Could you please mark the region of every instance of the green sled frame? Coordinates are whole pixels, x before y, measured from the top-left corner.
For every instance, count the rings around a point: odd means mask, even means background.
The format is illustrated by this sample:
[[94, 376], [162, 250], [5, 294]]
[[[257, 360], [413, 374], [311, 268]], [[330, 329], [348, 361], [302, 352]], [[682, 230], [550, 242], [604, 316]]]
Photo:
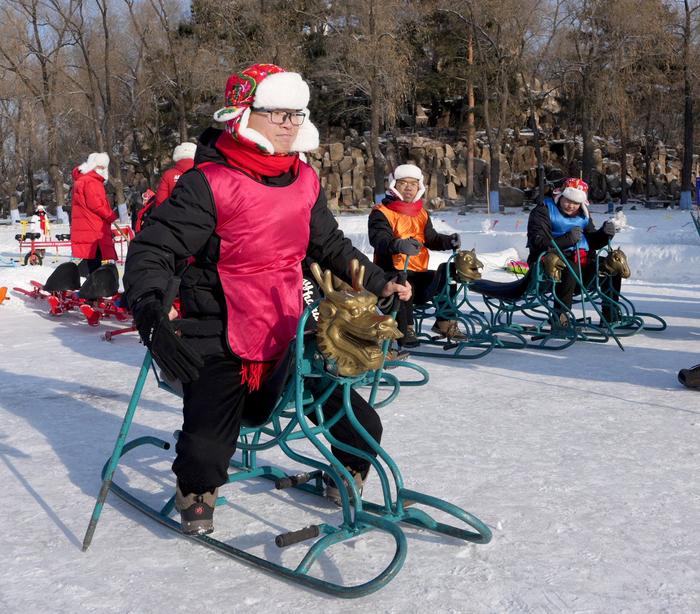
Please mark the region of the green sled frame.
[[[457, 255], [455, 251], [446, 262], [443, 282], [438, 293], [427, 303], [414, 305], [413, 314], [416, 335], [422, 343], [420, 347], [429, 349], [411, 349], [411, 355], [429, 357], [445, 357], [463, 359], [478, 359], [488, 354], [495, 348], [524, 348], [528, 342], [521, 332], [511, 327], [503, 326], [490, 320], [486, 314], [475, 306], [470, 299], [470, 289], [472, 282], [463, 282], [454, 275], [453, 261]], [[443, 318], [449, 320], [456, 320], [462, 327], [467, 337], [467, 341], [455, 341], [430, 333], [426, 321], [433, 318]]]
[[[314, 539], [296, 567], [287, 567], [208, 536], [187, 536], [182, 533], [179, 521], [173, 518], [174, 494], [157, 510], [112, 480], [122, 457], [131, 450], [146, 445], [168, 450], [171, 444], [157, 437], [147, 436], [125, 441], [148, 374], [153, 371], [160, 387], [173, 391], [158, 375], [149, 352], [145, 355], [112, 455], [102, 470], [102, 484], [83, 543], [83, 552], [89, 547], [107, 495], [110, 491], [147, 516], [175, 532], [225, 555], [305, 587], [342, 598], [361, 597], [379, 590], [399, 573], [407, 554], [406, 526], [418, 527], [459, 540], [481, 544], [489, 543], [492, 535], [487, 525], [467, 511], [442, 499], [406, 488], [399, 468], [390, 456], [361, 425], [354, 414], [350, 402], [351, 388], [370, 387], [369, 402], [377, 409], [385, 406], [396, 398], [401, 387], [420, 386], [428, 382], [428, 372], [420, 366], [404, 361], [386, 362], [381, 369], [354, 377], [334, 376], [334, 365], [323, 358], [303, 331], [314, 304], [306, 309], [297, 329], [297, 337], [290, 348], [294, 353], [292, 375], [265, 424], [242, 426], [237, 446], [240, 453], [231, 462], [228, 483], [257, 478], [270, 479], [277, 488], [295, 488], [323, 498], [322, 476], [325, 472], [338, 484], [346, 482], [352, 494], [340, 487], [342, 520], [336, 525], [324, 523], [284, 533], [275, 538], [276, 546], [283, 547]], [[313, 565], [326, 550], [336, 544], [357, 538], [371, 531], [382, 531], [393, 538], [394, 553], [387, 565], [371, 579], [357, 585], [347, 585], [311, 575]], [[375, 470], [381, 485], [382, 501], [377, 503], [363, 500], [359, 495], [351, 475], [331, 452], [330, 444], [367, 460]], [[329, 429], [344, 415], [375, 453], [376, 457], [335, 439]], [[278, 446], [288, 458], [305, 466], [302, 473], [290, 474], [277, 467], [258, 464], [257, 453]], [[322, 404], [338, 386], [342, 388], [345, 407], [329, 420], [323, 420]], [[291, 448], [294, 441], [311, 441], [320, 458], [314, 458]], [[419, 378], [404, 381], [383, 369], [391, 367], [406, 368], [418, 374]], [[303, 384], [310, 378], [320, 379], [323, 385], [313, 387], [322, 391], [314, 398]], [[426, 510], [433, 509], [451, 517], [454, 525], [435, 520]], [[308, 420], [312, 412], [316, 415], [317, 425]], [[226, 498], [219, 497], [217, 505], [225, 504]], [[381, 389], [383, 399], [376, 401]]]

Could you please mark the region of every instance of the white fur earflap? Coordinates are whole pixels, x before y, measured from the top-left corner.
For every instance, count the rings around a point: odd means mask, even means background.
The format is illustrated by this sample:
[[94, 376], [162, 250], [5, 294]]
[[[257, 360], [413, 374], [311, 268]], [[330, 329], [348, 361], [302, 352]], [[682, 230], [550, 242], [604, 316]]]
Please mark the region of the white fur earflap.
[[404, 197], [395, 189], [396, 182], [401, 179], [414, 179], [419, 181], [419, 188], [417, 193], [412, 202], [417, 202], [425, 192], [425, 187], [423, 179], [423, 174], [419, 167], [412, 164], [404, 164], [396, 167], [392, 175], [388, 191], [401, 199]]
[[320, 139], [318, 130], [314, 124], [310, 121], [310, 113], [308, 108], [304, 108], [303, 111], [306, 115], [304, 122], [301, 126], [291, 149], [294, 152], [309, 152], [318, 148]]
[[86, 174], [98, 167], [103, 167], [106, 169], [109, 165], [110, 160], [108, 154], [103, 152], [100, 153], [94, 152], [89, 155], [87, 161], [79, 166], [79, 170], [81, 174]]
[[176, 162], [183, 159], [194, 159], [196, 150], [196, 144], [189, 142], [184, 142], [174, 148], [172, 160]]
[[309, 86], [302, 78], [300, 74], [291, 72], [280, 72], [266, 76], [259, 84], [255, 92], [254, 107], [269, 109], [288, 109], [293, 110], [306, 108], [309, 102], [310, 96]]
[[248, 107], [243, 113], [236, 129], [239, 136], [251, 141], [262, 148], [266, 152], [273, 155], [275, 152], [273, 144], [259, 132], [248, 127], [248, 123], [251, 111]]

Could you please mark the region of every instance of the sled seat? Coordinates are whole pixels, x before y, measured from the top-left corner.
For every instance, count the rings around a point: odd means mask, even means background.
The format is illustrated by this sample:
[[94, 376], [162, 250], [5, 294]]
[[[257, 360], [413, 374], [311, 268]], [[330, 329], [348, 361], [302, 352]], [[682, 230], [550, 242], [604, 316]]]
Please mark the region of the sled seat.
[[118, 270], [114, 264], [108, 264], [100, 267], [87, 277], [86, 281], [80, 287], [79, 294], [80, 298], [87, 300], [96, 300], [105, 297], [110, 297], [118, 293], [119, 287]]
[[69, 234], [58, 234], [57, 233], [56, 238], [58, 241], [69, 241], [71, 237], [71, 235]]
[[17, 234], [15, 235], [15, 239], [20, 242], [27, 240], [36, 240], [40, 238], [42, 234], [38, 233], [31, 233], [31, 232], [23, 235], [21, 234]]
[[529, 274], [513, 282], [500, 282], [484, 279], [474, 281], [469, 284], [469, 288], [474, 291], [487, 296], [501, 300], [512, 301], [521, 298], [526, 291], [530, 282]]
[[57, 292], [73, 290], [78, 290], [80, 287], [80, 277], [77, 264], [73, 262], [67, 262], [59, 265], [49, 277], [43, 286], [43, 290], [50, 292]]

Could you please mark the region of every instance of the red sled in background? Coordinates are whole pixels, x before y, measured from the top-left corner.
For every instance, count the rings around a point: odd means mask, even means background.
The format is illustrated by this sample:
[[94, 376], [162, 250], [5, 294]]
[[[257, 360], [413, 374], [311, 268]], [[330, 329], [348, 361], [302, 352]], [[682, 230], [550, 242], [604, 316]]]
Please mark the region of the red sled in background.
[[[102, 319], [114, 318], [119, 321], [130, 320], [130, 314], [120, 303], [118, 271], [114, 264], [103, 265], [88, 276], [85, 282], [81, 284], [78, 265], [69, 261], [58, 266], [44, 284], [31, 280], [32, 290], [17, 287], [13, 290], [32, 298], [46, 300], [52, 315], [57, 316], [77, 308], [85, 317], [90, 326], [97, 326]], [[111, 331], [110, 338], [117, 334], [134, 330], [130, 328], [119, 331]]]

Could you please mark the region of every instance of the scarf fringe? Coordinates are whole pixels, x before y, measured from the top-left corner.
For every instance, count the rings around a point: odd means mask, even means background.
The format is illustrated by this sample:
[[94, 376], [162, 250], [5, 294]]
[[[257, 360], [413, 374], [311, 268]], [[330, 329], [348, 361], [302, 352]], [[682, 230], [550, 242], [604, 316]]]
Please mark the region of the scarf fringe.
[[243, 359], [241, 370], [241, 385], [247, 385], [250, 392], [253, 392], [260, 389], [263, 380], [265, 376], [271, 369], [275, 362], [250, 361], [252, 360]]

